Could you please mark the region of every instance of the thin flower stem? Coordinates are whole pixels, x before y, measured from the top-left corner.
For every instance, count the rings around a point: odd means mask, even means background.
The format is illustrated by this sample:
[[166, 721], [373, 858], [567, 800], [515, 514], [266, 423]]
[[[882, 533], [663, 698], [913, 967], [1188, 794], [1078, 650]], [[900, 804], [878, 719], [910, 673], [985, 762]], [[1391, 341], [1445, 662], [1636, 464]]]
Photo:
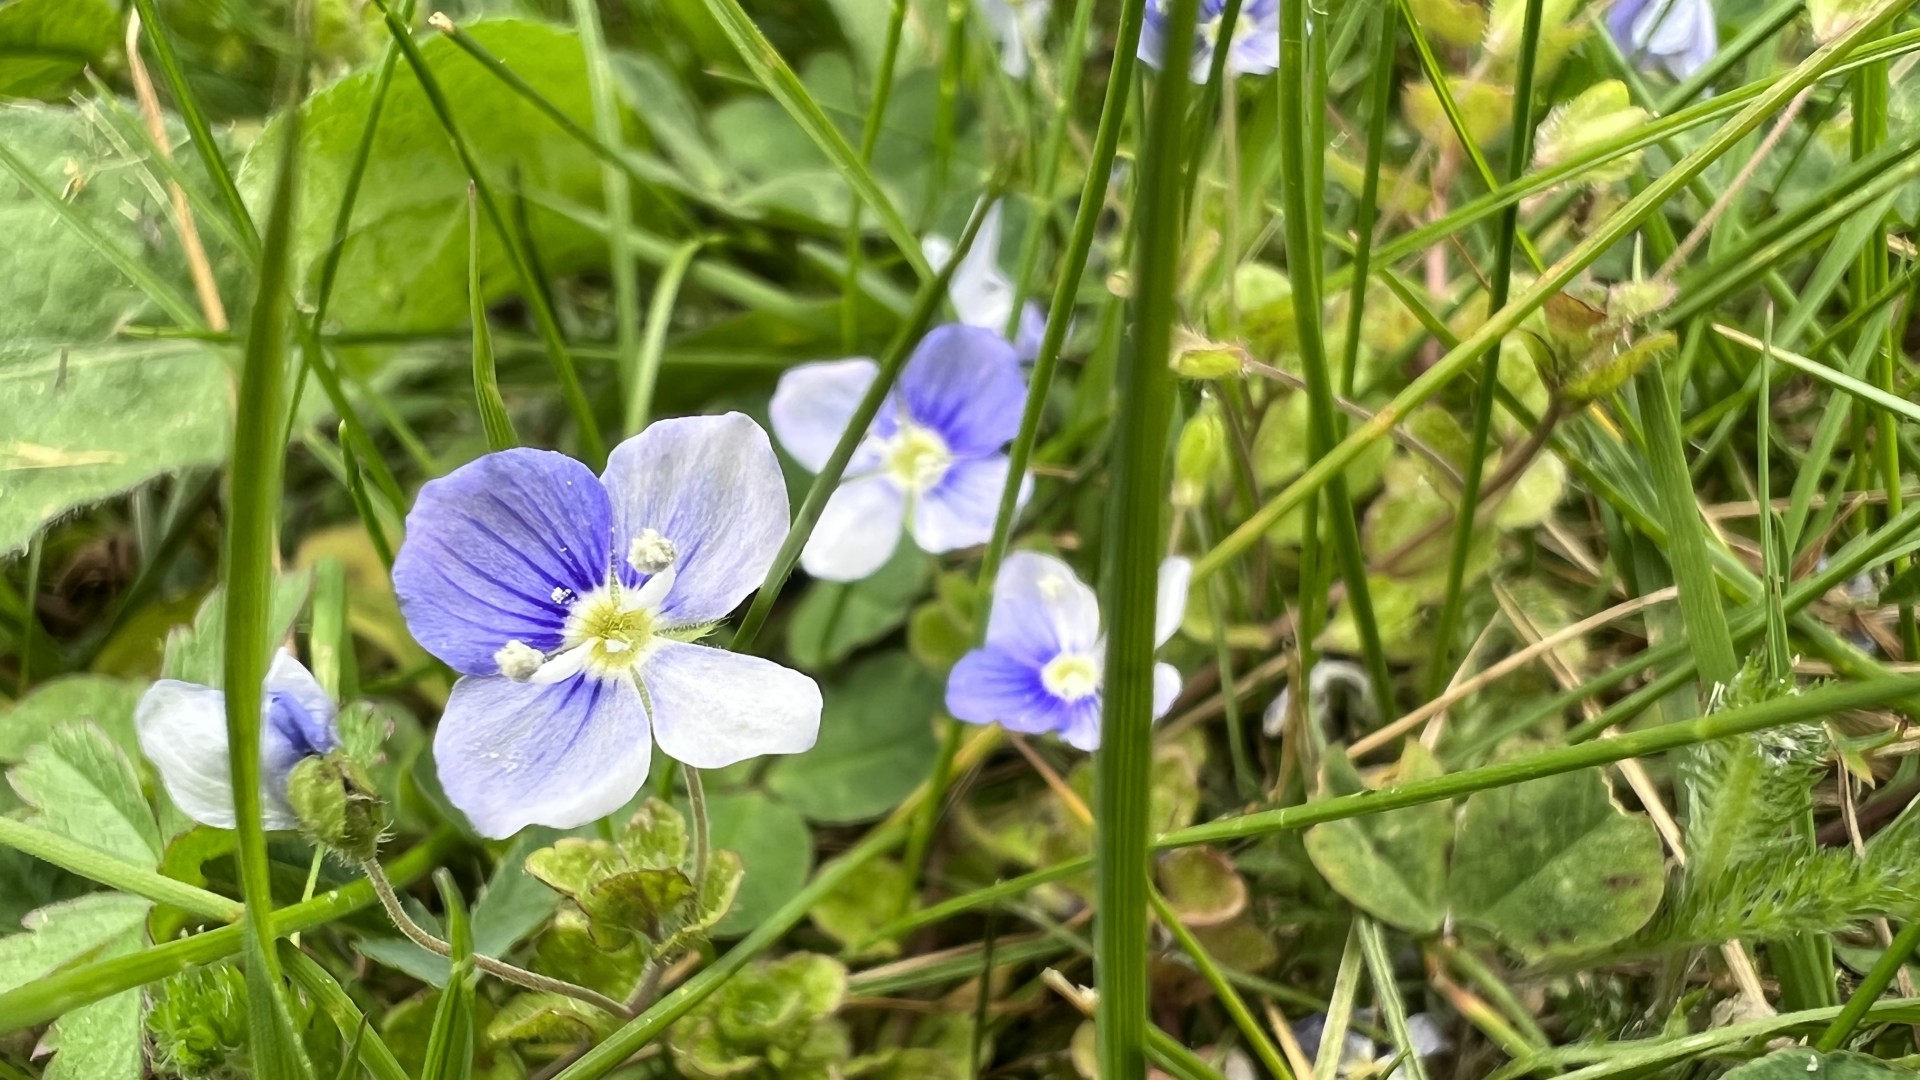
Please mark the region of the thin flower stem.
[[693, 823], [694, 867], [692, 878], [693, 896], [698, 898], [703, 895], [711, 861], [710, 840], [710, 826], [707, 802], [699, 769], [689, 765], [685, 767], [684, 776]]
[[1192, 961], [1270, 1075], [1277, 1080], [1295, 1080], [1279, 1050], [1253, 1015], [1241, 996], [1223, 974], [1223, 970], [1195, 935], [1182, 922], [1158, 890], [1149, 885], [1148, 898], [1158, 919]]
[[[581, 1001], [614, 1016], [623, 1017], [631, 1015], [622, 1003], [589, 988], [538, 974], [494, 958], [475, 954], [472, 961], [479, 970], [528, 989], [559, 994]], [[441, 957], [452, 957], [454, 948], [418, 925], [406, 912], [384, 871], [376, 860], [370, 859], [360, 864], [389, 918], [400, 932], [418, 946]]]

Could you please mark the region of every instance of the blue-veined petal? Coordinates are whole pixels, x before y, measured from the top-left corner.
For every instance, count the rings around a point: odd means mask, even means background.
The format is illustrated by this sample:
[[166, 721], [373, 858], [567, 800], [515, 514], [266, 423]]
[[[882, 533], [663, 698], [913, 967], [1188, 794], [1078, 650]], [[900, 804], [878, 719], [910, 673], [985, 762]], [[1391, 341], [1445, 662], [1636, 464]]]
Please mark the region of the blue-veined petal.
[[424, 485], [407, 520], [406, 537], [393, 567], [393, 583], [413, 638], [430, 652], [464, 674], [491, 674], [497, 670], [494, 654], [513, 639], [546, 653], [559, 645], [569, 602], [604, 584], [611, 557], [612, 517], [606, 491], [590, 469], [560, 453], [522, 448], [490, 454]]
[[859, 404], [878, 373], [877, 363], [866, 358], [802, 364], [783, 373], [770, 403], [769, 416], [775, 436], [790, 456], [811, 473], [821, 472]]
[[[934, 488], [918, 496], [915, 503], [911, 528], [916, 543], [926, 552], [941, 553], [986, 543], [991, 536], [1010, 465], [1007, 455], [997, 454], [989, 457], [962, 460], [953, 464]], [[1023, 503], [1031, 488], [1030, 478], [1024, 478], [1018, 500]]]
[[949, 674], [946, 695], [946, 710], [959, 720], [979, 724], [998, 724], [1010, 730], [1030, 734], [1061, 732], [1073, 722], [1083, 704], [1092, 701], [1097, 712], [1098, 694], [1071, 705], [1047, 690], [1042, 680], [1041, 667], [1029, 656], [1008, 651], [990, 644], [964, 655]]
[[497, 839], [509, 837], [533, 823], [568, 829], [597, 820], [620, 808], [638, 792], [648, 773], [652, 747], [643, 700], [632, 680], [577, 677], [550, 684], [518, 682], [503, 677], [471, 676], [457, 681], [435, 733], [434, 753], [442, 789], [481, 835]]
[[854, 581], [866, 578], [885, 564], [897, 546], [905, 523], [905, 501], [900, 488], [883, 476], [871, 476], [844, 482], [828, 500], [801, 554], [802, 569], [816, 578], [837, 581]]
[[932, 330], [922, 339], [901, 374], [894, 396], [907, 418], [938, 435], [955, 458], [986, 456], [1002, 450], [1018, 431], [1027, 389], [1013, 347], [995, 330], [949, 323]]
[[737, 413], [661, 420], [619, 445], [610, 455], [604, 479], [613, 507], [616, 558], [623, 578], [630, 586], [645, 580], [626, 561], [629, 544], [645, 530], [654, 530], [673, 545], [676, 578], [660, 609], [668, 625], [687, 625], [723, 619], [763, 582], [791, 522], [784, 478], [766, 432], [747, 415]]
[[658, 641], [639, 672], [652, 712], [655, 740], [666, 755], [696, 768], [721, 768], [758, 755], [799, 753], [812, 747], [818, 735], [822, 708], [821, 691], [811, 678], [765, 659], [687, 643]]
[[1100, 617], [1096, 595], [1064, 562], [1051, 556], [1032, 552], [1015, 552], [1006, 557], [996, 578], [986, 637], [988, 644], [1043, 664], [1062, 652], [1089, 652], [1096, 648], [1100, 639]]
[[[175, 680], [157, 680], [139, 701], [135, 714], [136, 731], [143, 753], [153, 763], [171, 799], [190, 819], [215, 828], [234, 829], [236, 825], [224, 692], [204, 686]], [[287, 760], [287, 741], [268, 724], [262, 729], [262, 822], [267, 831], [293, 829], [298, 823], [284, 799], [286, 771], [298, 757]]]

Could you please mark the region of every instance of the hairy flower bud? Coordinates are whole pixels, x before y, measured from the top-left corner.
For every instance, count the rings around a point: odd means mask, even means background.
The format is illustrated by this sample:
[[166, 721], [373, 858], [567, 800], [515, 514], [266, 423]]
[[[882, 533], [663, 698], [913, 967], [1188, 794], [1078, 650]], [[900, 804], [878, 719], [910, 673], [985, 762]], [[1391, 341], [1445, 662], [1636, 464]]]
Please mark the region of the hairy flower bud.
[[361, 768], [343, 754], [335, 753], [320, 757], [309, 757], [295, 766], [288, 778], [287, 800], [299, 820], [302, 832], [315, 842], [336, 851], [356, 863], [375, 857], [382, 829], [381, 803]]

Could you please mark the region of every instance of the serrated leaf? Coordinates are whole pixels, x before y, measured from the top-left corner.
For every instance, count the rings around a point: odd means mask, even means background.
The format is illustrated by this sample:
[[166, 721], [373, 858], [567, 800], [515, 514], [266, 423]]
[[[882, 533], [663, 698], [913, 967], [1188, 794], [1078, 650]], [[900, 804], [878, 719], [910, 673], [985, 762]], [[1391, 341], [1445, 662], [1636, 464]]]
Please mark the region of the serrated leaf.
[[[0, 991], [10, 990], [73, 964], [127, 954], [138, 950], [144, 941], [143, 926], [149, 904], [142, 898], [102, 891], [34, 911], [24, 920], [25, 932], [0, 939]], [[137, 1080], [142, 1074], [141, 990], [130, 990], [92, 1003], [69, 1013], [56, 1022], [46, 1042], [57, 1051], [45, 1070], [46, 1080]]]
[[36, 822], [49, 830], [130, 863], [150, 868], [158, 863], [161, 850], [160, 836], [130, 760], [91, 724], [70, 724], [56, 728], [47, 741], [27, 753], [26, 760], [7, 775], [15, 791], [38, 810]]
[[620, 865], [618, 851], [611, 842], [595, 838], [563, 837], [552, 846], [535, 851], [525, 858], [525, 868], [528, 874], [555, 890], [577, 900], [585, 895], [593, 883]]
[[617, 845], [627, 865], [634, 867], [660, 869], [681, 867], [688, 857], [690, 841], [686, 819], [676, 808], [660, 799], [649, 797], [628, 821], [618, 839]]
[[59, 677], [37, 685], [27, 695], [0, 714], [0, 764], [18, 764], [31, 747], [46, 740], [56, 726], [69, 721], [91, 722], [130, 757], [139, 753], [133, 725], [133, 711], [147, 684], [142, 681], [83, 674]]
[[887, 812], [930, 775], [938, 749], [931, 722], [943, 696], [940, 682], [904, 654], [895, 653], [863, 662], [827, 693], [819, 740], [809, 753], [778, 759], [768, 772], [767, 789], [815, 821], [837, 824], [867, 821]]
[[[1434, 933], [1443, 924], [1446, 912], [1447, 849], [1453, 829], [1448, 803], [1431, 803], [1321, 824], [1307, 830], [1304, 842], [1309, 858], [1334, 889], [1355, 905], [1382, 920], [1413, 933]], [[1319, 798], [1357, 793], [1367, 789], [1343, 752], [1332, 752], [1325, 759]], [[1398, 780], [1405, 781], [1440, 776], [1439, 766], [1419, 742], [1409, 740], [1403, 753]]]
[[1614, 804], [1601, 773], [1589, 769], [1472, 794], [1462, 811], [1448, 885], [1454, 915], [1492, 930], [1532, 961], [1596, 949], [1626, 938], [1652, 918], [1664, 891], [1664, 859], [1658, 834], [1646, 816], [1626, 813]]
[[[162, 671], [165, 677], [217, 688], [223, 687], [225, 615], [224, 588], [216, 588], [208, 594], [190, 626], [175, 629], [168, 637]], [[268, 625], [268, 639], [277, 643], [286, 639], [306, 599], [311, 582], [310, 570], [279, 575], [274, 581]]]
[[596, 938], [614, 946], [634, 934], [656, 939], [673, 910], [693, 896], [693, 884], [682, 870], [674, 869], [636, 869], [614, 873], [594, 883], [580, 900], [582, 909], [589, 917]]

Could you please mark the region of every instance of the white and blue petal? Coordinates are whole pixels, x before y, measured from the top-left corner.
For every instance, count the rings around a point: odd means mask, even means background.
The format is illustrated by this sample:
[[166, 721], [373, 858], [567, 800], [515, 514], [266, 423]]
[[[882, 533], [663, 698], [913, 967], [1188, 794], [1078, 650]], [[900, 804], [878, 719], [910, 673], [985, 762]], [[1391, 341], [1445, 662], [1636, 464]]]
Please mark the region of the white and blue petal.
[[633, 680], [577, 678], [542, 684], [481, 675], [457, 681], [435, 733], [433, 750], [442, 789], [481, 835], [502, 840], [535, 823], [565, 829], [587, 824], [619, 809], [636, 794], [648, 775], [652, 749], [645, 704]]
[[1176, 668], [1166, 663], [1157, 663], [1154, 668], [1153, 677], [1153, 718], [1157, 720], [1167, 714], [1178, 697], [1184, 685]]
[[326, 754], [339, 745], [334, 723], [336, 708], [331, 698], [313, 675], [285, 648], [276, 651], [265, 681], [267, 697], [265, 708], [263, 735], [269, 730], [281, 737], [302, 756]]
[[801, 554], [801, 566], [810, 576], [831, 581], [857, 581], [869, 576], [886, 563], [898, 545], [905, 523], [906, 503], [901, 489], [884, 476], [869, 476], [843, 482], [829, 498]]
[[1062, 740], [1079, 750], [1090, 752], [1100, 749], [1103, 707], [1101, 694], [1095, 694], [1066, 705], [1067, 717], [1058, 732]]
[[1033, 658], [1037, 666], [1064, 652], [1091, 652], [1100, 641], [1100, 616], [1096, 596], [1062, 560], [1035, 552], [1016, 552], [1007, 556], [996, 577], [986, 636], [987, 643], [1014, 654]]
[[672, 545], [676, 577], [659, 609], [669, 627], [723, 619], [763, 582], [790, 524], [786, 486], [768, 436], [752, 418], [737, 413], [661, 420], [614, 448], [603, 479], [612, 504], [615, 555], [624, 581], [635, 586], [645, 579], [626, 560], [630, 544], [650, 529]]
[[[1031, 656], [990, 645], [966, 653], [949, 674], [946, 695], [946, 710], [957, 719], [974, 724], [998, 724], [1010, 730], [1029, 734], [1058, 733], [1070, 725], [1077, 716], [1079, 703], [1070, 704], [1049, 691], [1043, 683], [1041, 665]], [[1097, 696], [1081, 700], [1097, 702]]]
[[858, 358], [805, 364], [783, 372], [770, 404], [769, 417], [775, 436], [790, 456], [809, 472], [819, 473], [825, 466], [859, 404], [877, 376], [879, 367], [872, 359]]
[[1156, 595], [1155, 630], [1155, 647], [1163, 645], [1177, 632], [1184, 616], [1192, 574], [1192, 561], [1179, 555], [1164, 559], [1159, 568]]
[[1027, 391], [1014, 348], [994, 330], [950, 323], [933, 329], [922, 339], [901, 374], [893, 396], [905, 418], [939, 436], [949, 452], [956, 458], [985, 456], [1000, 451], [1017, 434]]
[[[224, 692], [204, 686], [175, 680], [159, 680], [142, 697], [135, 711], [135, 730], [143, 753], [153, 763], [169, 796], [187, 817], [214, 828], [233, 829], [236, 825]], [[297, 821], [284, 799], [285, 771], [293, 762], [283, 762], [286, 746], [269, 725], [262, 726], [262, 822], [267, 830], [295, 829]]]
[[522, 448], [490, 454], [424, 485], [408, 518], [406, 536], [393, 566], [393, 582], [403, 614], [415, 639], [432, 654], [464, 674], [490, 674], [498, 670], [494, 656], [507, 642], [517, 640], [545, 653], [559, 646], [570, 600], [603, 584], [612, 554], [612, 514], [605, 488], [586, 466], [560, 453]]
[[639, 672], [652, 716], [654, 738], [665, 755], [695, 768], [716, 769], [762, 755], [799, 753], [811, 748], [817, 739], [822, 711], [821, 693], [813, 679], [765, 659], [689, 643], [658, 641]]
[[[986, 543], [990, 539], [1011, 463], [1006, 455], [998, 454], [989, 457], [963, 460], [952, 465], [936, 486], [915, 498], [911, 528], [916, 543], [926, 552], [941, 553]], [[1031, 488], [1031, 478], [1024, 478], [1018, 499], [1023, 504]]]

